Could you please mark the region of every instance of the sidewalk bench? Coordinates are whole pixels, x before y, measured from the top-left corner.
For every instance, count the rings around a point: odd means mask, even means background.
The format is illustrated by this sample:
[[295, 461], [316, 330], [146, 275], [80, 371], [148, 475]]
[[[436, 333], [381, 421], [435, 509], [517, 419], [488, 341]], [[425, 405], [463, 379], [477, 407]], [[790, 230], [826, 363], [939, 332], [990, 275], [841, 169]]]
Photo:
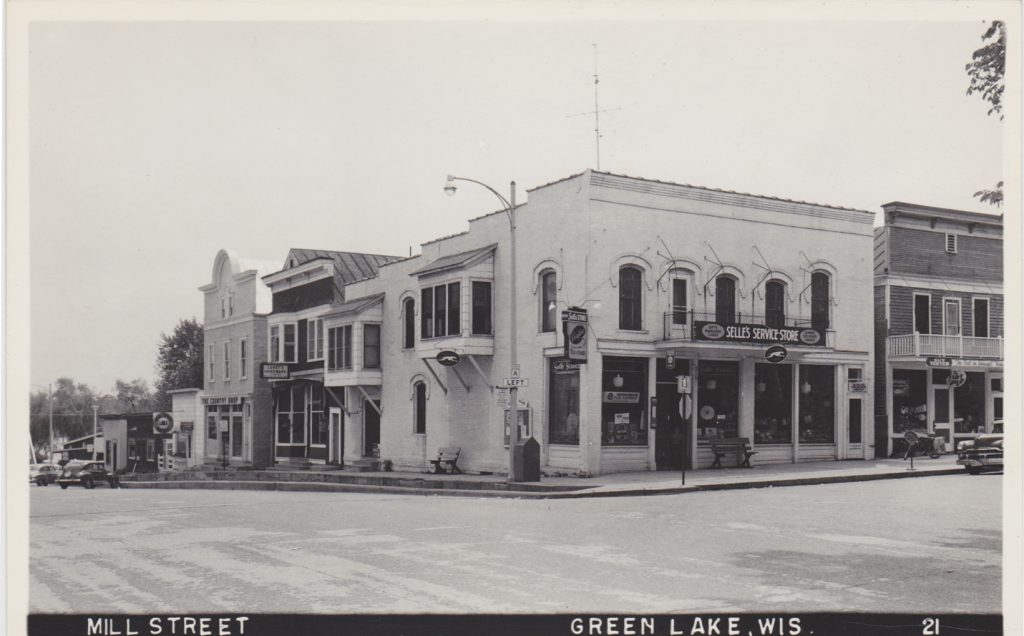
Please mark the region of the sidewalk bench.
[[751, 468], [750, 458], [758, 452], [750, 450], [749, 438], [724, 438], [711, 441], [711, 449], [715, 456], [710, 468], [722, 468], [721, 461], [724, 457], [731, 454], [735, 455], [737, 467], [744, 467]]
[[429, 461], [434, 467], [434, 474], [461, 474], [461, 470], [458, 468], [457, 463], [461, 449], [460, 447], [443, 447], [438, 449], [438, 457]]

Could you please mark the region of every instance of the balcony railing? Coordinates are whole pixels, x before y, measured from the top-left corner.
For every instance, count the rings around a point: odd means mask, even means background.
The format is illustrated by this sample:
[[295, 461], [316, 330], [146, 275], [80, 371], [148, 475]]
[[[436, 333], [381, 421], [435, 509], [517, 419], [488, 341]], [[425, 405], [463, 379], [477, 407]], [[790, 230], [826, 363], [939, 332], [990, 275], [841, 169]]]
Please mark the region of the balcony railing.
[[1003, 338], [988, 338], [953, 335], [923, 334], [915, 333], [914, 334], [889, 336], [889, 357], [918, 357], [931, 356], [985, 358], [1000, 359], [1004, 358], [1003, 347]]

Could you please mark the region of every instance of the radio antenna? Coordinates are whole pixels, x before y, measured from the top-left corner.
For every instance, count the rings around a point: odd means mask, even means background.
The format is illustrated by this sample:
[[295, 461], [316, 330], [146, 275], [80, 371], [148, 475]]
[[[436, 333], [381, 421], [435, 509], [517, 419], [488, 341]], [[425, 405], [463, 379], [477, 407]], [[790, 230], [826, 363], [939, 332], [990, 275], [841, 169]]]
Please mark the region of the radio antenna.
[[599, 114], [602, 112], [609, 112], [617, 110], [621, 110], [621, 108], [616, 108], [601, 110], [599, 107], [599, 79], [597, 63], [597, 43], [593, 44], [594, 62], [593, 85], [594, 83], [594, 110], [567, 116], [572, 117], [594, 114], [595, 126], [594, 130], [595, 136], [596, 169], [600, 171], [600, 140], [602, 136], [600, 132], [600, 125]]

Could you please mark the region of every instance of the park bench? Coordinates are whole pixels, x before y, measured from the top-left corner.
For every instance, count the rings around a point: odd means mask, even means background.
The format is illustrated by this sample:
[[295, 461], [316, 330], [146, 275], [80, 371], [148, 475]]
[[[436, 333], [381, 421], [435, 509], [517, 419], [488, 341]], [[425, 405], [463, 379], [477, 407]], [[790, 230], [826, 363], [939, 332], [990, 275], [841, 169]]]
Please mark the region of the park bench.
[[453, 474], [461, 474], [461, 470], [458, 468], [457, 463], [461, 449], [460, 447], [443, 447], [438, 449], [437, 459], [429, 460], [434, 467], [434, 474], [441, 474], [450, 473]]
[[750, 450], [749, 438], [724, 438], [711, 441], [711, 449], [715, 456], [710, 468], [722, 468], [721, 460], [728, 455], [734, 455], [736, 459], [736, 463], [737, 467], [751, 467], [750, 462], [750, 458], [758, 452]]

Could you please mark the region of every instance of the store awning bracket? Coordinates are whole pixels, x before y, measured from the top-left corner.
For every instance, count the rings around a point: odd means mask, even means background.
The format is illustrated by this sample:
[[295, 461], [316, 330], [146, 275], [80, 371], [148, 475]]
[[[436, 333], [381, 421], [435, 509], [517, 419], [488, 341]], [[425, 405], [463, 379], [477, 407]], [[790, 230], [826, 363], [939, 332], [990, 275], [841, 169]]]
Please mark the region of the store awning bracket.
[[364, 397], [366, 402], [377, 412], [379, 416], [382, 416], [382, 408], [376, 404], [376, 403], [363, 388], [361, 385], [356, 385], [356, 387]]
[[448, 392], [447, 388], [433, 368], [425, 358], [421, 358], [421, 360], [435, 380], [445, 394], [449, 393]]
[[347, 406], [344, 400], [339, 399], [337, 395], [334, 392], [332, 387], [324, 387], [328, 393], [334, 400], [337, 405], [338, 403], [347, 416], [352, 417], [359, 412], [350, 411]]
[[493, 394], [494, 388], [488, 376], [484, 373], [482, 369], [476, 360], [476, 356], [472, 355], [465, 356], [468, 358], [471, 364], [475, 369], [484, 382], [484, 385], [488, 387], [489, 391]]
[[454, 367], [450, 367], [462, 386], [463, 386], [467, 393], [471, 391], [471, 386], [466, 382], [458, 371], [457, 367], [453, 366]]

